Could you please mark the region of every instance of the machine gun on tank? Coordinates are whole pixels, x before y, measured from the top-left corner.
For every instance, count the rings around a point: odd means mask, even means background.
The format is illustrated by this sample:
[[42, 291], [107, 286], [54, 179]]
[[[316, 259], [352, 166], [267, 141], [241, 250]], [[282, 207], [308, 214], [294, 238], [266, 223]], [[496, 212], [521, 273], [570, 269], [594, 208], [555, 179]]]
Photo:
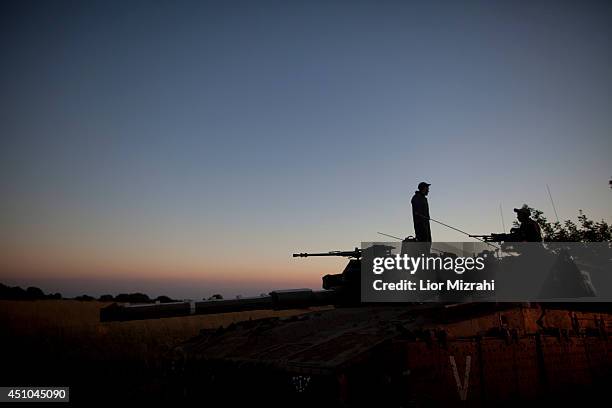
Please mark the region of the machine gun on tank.
[[479, 239], [485, 242], [499, 242], [497, 243], [506, 242], [516, 242], [520, 241], [520, 233], [518, 228], [512, 228], [510, 233], [492, 233], [488, 235], [475, 235], [469, 234], [469, 237]]

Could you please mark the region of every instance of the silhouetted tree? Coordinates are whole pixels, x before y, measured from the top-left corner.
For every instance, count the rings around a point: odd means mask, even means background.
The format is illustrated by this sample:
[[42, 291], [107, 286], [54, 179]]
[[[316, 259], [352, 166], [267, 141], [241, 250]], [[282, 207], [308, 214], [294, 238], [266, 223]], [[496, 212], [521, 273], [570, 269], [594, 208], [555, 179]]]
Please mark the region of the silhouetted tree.
[[156, 298], [155, 301], [161, 303], [168, 303], [175, 302], [177, 301], [167, 296], [161, 295]]
[[115, 299], [112, 295], [108, 294], [106, 294], [99, 297], [99, 301], [106, 302], [111, 302], [115, 300]]
[[60, 293], [50, 294], [46, 295], [40, 288], [34, 287], [29, 287], [25, 290], [18, 286], [12, 287], [2, 284], [0, 284], [0, 299], [9, 300], [32, 300], [55, 299], [62, 299], [62, 295]]
[[80, 296], [75, 297], [75, 300], [82, 301], [91, 301], [95, 300], [95, 298], [91, 296], [85, 294]]
[[26, 295], [24, 290], [19, 287], [11, 287], [0, 283], [0, 299], [11, 300], [22, 300], [26, 299]]
[[130, 294], [120, 294], [115, 297], [115, 301], [119, 302], [130, 303], [150, 303], [151, 301], [148, 295], [140, 293], [134, 293]]
[[28, 287], [25, 292], [26, 298], [26, 299], [31, 300], [45, 299], [45, 295], [44, 293], [40, 288], [36, 287]]

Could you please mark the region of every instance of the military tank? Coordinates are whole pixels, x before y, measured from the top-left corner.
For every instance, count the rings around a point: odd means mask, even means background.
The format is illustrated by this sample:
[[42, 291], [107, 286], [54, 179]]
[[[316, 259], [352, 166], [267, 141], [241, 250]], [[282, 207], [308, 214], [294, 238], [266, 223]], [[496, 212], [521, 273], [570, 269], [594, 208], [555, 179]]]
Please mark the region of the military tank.
[[[225, 404], [265, 404], [269, 406], [300, 406], [317, 404], [327, 406], [479, 406], [493, 404], [509, 405], [519, 401], [567, 402], [569, 397], [584, 400], [603, 393], [612, 378], [612, 343], [609, 336], [612, 325], [612, 309], [609, 303], [508, 303], [485, 302], [453, 303], [361, 304], [359, 294], [360, 269], [363, 251], [356, 248], [352, 251], [336, 251], [321, 253], [295, 253], [293, 257], [330, 256], [347, 257], [349, 261], [342, 273], [323, 276], [323, 290], [300, 289], [271, 291], [268, 295], [250, 298], [150, 305], [112, 305], [101, 310], [101, 321], [123, 321], [264, 309], [277, 310], [331, 306], [325, 309], [305, 310], [303, 314], [287, 318], [268, 318], [241, 322], [213, 330], [202, 330], [199, 335], [178, 345], [169, 356], [170, 393], [184, 401], [199, 403], [221, 401]], [[374, 250], [384, 253], [392, 249], [381, 244]]]

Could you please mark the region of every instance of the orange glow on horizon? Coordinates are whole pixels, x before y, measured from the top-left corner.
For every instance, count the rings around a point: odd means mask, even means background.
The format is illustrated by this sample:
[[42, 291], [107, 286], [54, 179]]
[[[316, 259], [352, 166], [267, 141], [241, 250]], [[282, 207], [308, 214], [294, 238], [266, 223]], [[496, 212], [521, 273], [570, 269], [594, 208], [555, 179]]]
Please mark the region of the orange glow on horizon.
[[13, 254], [9, 256], [3, 256], [0, 262], [0, 283], [3, 279], [82, 279], [101, 280], [186, 281], [220, 285], [231, 285], [235, 284], [264, 286], [272, 289], [282, 287], [320, 287], [320, 280], [323, 275], [331, 273], [341, 273], [347, 261], [343, 258], [322, 258], [296, 259], [290, 258], [280, 259], [274, 262], [266, 259], [257, 260], [250, 257], [232, 258], [223, 263], [217, 260], [207, 262], [191, 260], [160, 259], [140, 261], [133, 259], [90, 259], [86, 257], [58, 257], [28, 256]]

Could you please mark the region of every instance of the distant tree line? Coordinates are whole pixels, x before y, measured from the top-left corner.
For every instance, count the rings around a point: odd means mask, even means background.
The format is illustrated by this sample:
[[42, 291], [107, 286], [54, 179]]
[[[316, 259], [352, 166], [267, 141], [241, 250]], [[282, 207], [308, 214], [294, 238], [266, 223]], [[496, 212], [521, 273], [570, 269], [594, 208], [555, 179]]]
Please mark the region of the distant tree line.
[[[60, 293], [46, 294], [38, 287], [29, 287], [26, 289], [16, 286], [12, 287], [0, 283], [0, 300], [34, 300], [57, 299], [66, 299]], [[141, 293], [133, 293], [127, 294], [125, 293], [115, 296], [108, 294], [101, 296], [97, 299], [91, 296], [85, 294], [74, 298], [74, 300], [85, 301], [92, 301], [96, 300], [104, 302], [137, 303], [153, 303], [155, 302], [164, 303], [174, 302], [177, 301], [167, 296], [159, 296], [152, 300], [148, 295]]]
[[[549, 242], [612, 242], [612, 227], [603, 219], [597, 222], [589, 219], [581, 209], [577, 218], [577, 222], [570, 220], [551, 222], [545, 217], [543, 211], [532, 208], [525, 203], [522, 208], [527, 208], [531, 210], [532, 218], [540, 225], [544, 241]], [[514, 226], [519, 226], [515, 220]]]
[[30, 300], [53, 299], [62, 299], [62, 295], [59, 293], [49, 294], [45, 294], [40, 288], [36, 287], [29, 287], [25, 289], [17, 286], [13, 287], [8, 286], [0, 283], [0, 299], [7, 300]]
[[134, 303], [155, 303], [153, 302], [166, 303], [174, 302], [178, 301], [167, 296], [162, 295], [152, 299], [148, 295], [141, 293], [124, 293], [113, 297], [112, 295], [108, 294], [100, 296], [98, 300], [105, 302]]

